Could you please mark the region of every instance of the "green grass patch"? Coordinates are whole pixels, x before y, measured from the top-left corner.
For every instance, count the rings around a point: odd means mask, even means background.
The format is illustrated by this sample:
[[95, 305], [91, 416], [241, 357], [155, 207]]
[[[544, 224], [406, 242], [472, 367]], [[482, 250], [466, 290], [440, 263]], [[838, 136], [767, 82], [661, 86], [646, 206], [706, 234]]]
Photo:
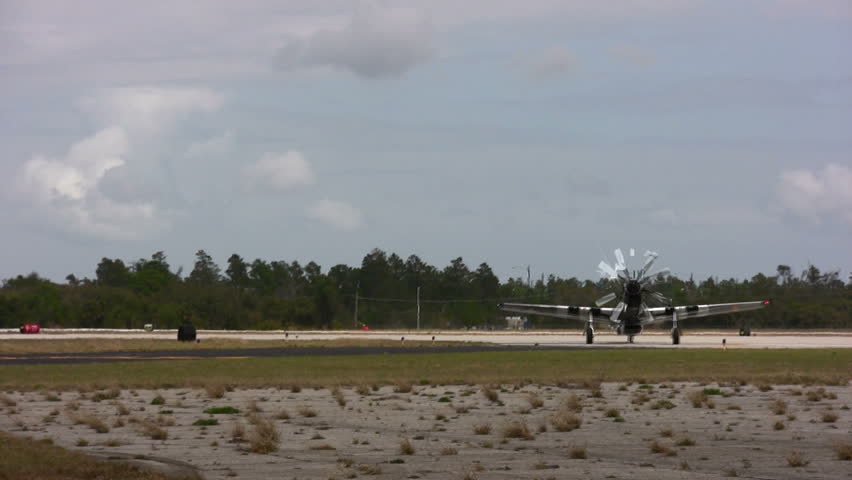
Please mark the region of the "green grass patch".
[[200, 419], [194, 422], [193, 425], [196, 426], [209, 426], [218, 425], [219, 423], [217, 419], [213, 418], [208, 418], [210, 419]]
[[715, 382], [744, 382], [754, 384], [847, 384], [852, 377], [852, 349], [746, 349], [725, 351], [718, 349], [680, 349], [638, 350], [617, 349], [613, 350], [565, 350], [431, 354], [299, 356], [272, 358], [175, 360], [61, 365], [0, 365], [0, 387], [4, 390], [75, 390], [79, 388], [156, 388], [201, 387], [218, 384], [246, 387], [276, 386], [283, 388], [296, 384], [305, 387], [360, 384], [409, 385], [425, 377], [437, 384], [474, 384], [481, 385], [527, 382], [553, 384], [598, 381], [658, 383], [678, 381]]
[[205, 410], [204, 409], [204, 413], [211, 414], [236, 414], [240, 413], [240, 410], [230, 406], [226, 406], [224, 407], [212, 407]]
[[201, 480], [198, 475], [182, 476], [173, 476], [151, 471], [144, 471], [125, 462], [109, 461], [100, 461], [81, 453], [69, 451], [57, 446], [46, 440], [36, 440], [14, 436], [0, 431], [0, 478], [15, 479], [60, 480], [114, 479], [133, 480]]

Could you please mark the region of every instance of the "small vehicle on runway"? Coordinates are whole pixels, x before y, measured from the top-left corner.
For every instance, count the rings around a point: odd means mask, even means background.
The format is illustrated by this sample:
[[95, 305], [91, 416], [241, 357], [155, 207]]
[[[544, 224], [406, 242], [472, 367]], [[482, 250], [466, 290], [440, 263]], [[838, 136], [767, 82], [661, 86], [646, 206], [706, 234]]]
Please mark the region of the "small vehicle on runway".
[[20, 333], [25, 334], [35, 334], [40, 333], [40, 326], [37, 324], [24, 324], [19, 327], [19, 329]]

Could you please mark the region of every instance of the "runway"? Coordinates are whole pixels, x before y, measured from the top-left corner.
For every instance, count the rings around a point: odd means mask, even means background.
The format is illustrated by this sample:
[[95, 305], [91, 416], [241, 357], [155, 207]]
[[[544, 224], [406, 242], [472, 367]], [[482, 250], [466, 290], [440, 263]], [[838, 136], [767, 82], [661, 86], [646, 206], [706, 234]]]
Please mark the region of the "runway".
[[[39, 334], [24, 335], [12, 330], [0, 331], [0, 341], [30, 341], [49, 342], [53, 340], [85, 339], [90, 340], [148, 339], [163, 342], [154, 349], [136, 351], [110, 351], [91, 353], [50, 353], [4, 354], [0, 347], [0, 365], [96, 363], [122, 361], [262, 358], [291, 356], [450, 353], [498, 351], [609, 349], [622, 348], [644, 349], [651, 348], [727, 348], [732, 349], [751, 348], [792, 349], [811, 348], [852, 348], [852, 332], [793, 332], [787, 331], [760, 333], [750, 337], [739, 337], [736, 332], [710, 331], [684, 332], [680, 345], [672, 345], [668, 332], [654, 332], [637, 336], [633, 345], [627, 342], [626, 337], [613, 335], [608, 332], [597, 334], [593, 345], [585, 345], [585, 337], [575, 331], [487, 331], [475, 332], [441, 331], [418, 332], [414, 331], [303, 331], [285, 332], [200, 330], [197, 336], [202, 345], [177, 343], [175, 330], [148, 332], [136, 330], [48, 330]], [[257, 348], [247, 344], [237, 348], [202, 348], [206, 339], [229, 339], [248, 342], [266, 340], [280, 341], [280, 346]], [[303, 343], [339, 339], [399, 341], [399, 345], [309, 346]], [[440, 345], [430, 345], [432, 341], [442, 342]], [[443, 342], [457, 342], [450, 346]]]

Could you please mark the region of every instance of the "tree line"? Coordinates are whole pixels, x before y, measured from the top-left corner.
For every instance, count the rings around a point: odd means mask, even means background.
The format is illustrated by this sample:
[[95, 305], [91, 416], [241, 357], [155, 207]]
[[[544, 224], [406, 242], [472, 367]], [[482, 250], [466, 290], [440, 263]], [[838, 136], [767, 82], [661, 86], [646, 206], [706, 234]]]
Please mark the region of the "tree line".
[[[608, 281], [549, 276], [533, 282], [513, 277], [502, 283], [486, 262], [471, 270], [459, 256], [440, 270], [415, 255], [404, 258], [375, 248], [364, 257], [359, 267], [336, 265], [324, 272], [318, 263], [255, 260], [248, 262], [236, 253], [228, 257], [224, 270], [203, 250], [199, 250], [189, 275], [171, 267], [164, 252], [156, 252], [149, 258], [126, 263], [120, 259], [103, 258], [96, 266], [94, 278], [66, 277], [66, 283], [58, 284], [33, 273], [3, 280], [0, 290], [0, 327], [9, 328], [25, 323], [38, 323], [45, 327], [84, 328], [139, 328], [151, 322], [157, 328], [174, 328], [187, 322], [204, 329], [294, 329], [391, 328], [415, 328], [418, 313], [417, 296], [420, 292], [420, 326], [427, 329], [505, 327], [505, 317], [496, 306], [502, 301], [587, 305], [614, 289]], [[845, 283], [837, 271], [823, 271], [812, 265], [797, 274], [788, 265], [779, 265], [774, 276], [759, 273], [748, 279], [681, 279], [672, 275], [658, 278], [652, 288], [670, 299], [673, 304], [698, 304], [773, 299], [772, 307], [755, 312], [698, 319], [682, 327], [737, 327], [746, 321], [755, 328], [852, 328], [852, 276]], [[531, 327], [579, 329], [582, 325], [548, 317], [529, 317]]]

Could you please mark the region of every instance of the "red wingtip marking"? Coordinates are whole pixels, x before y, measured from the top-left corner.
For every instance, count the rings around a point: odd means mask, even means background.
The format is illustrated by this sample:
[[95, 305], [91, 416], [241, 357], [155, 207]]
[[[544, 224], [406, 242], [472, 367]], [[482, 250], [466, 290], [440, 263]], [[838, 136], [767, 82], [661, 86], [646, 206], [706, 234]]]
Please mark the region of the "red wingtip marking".
[[770, 300], [765, 300], [763, 303], [763, 305], [770, 305]]

